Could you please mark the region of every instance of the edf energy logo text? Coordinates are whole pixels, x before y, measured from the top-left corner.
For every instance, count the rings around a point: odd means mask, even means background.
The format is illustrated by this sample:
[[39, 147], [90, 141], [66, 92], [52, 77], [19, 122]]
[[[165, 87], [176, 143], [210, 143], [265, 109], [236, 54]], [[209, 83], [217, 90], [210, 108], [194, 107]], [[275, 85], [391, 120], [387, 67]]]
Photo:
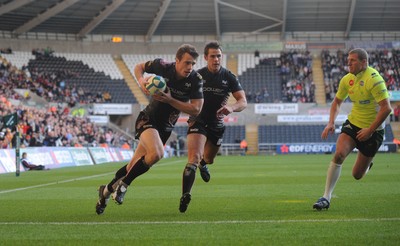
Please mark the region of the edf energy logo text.
[[277, 153], [283, 154], [296, 153], [331, 153], [335, 151], [335, 144], [296, 144], [294, 145], [278, 145], [277, 148]]

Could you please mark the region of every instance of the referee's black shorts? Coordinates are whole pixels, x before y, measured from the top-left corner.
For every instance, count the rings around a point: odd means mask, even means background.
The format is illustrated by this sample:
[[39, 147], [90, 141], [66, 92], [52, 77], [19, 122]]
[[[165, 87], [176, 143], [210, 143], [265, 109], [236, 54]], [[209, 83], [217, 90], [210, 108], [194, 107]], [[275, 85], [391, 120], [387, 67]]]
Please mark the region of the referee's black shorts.
[[356, 137], [358, 131], [362, 129], [354, 125], [348, 120], [346, 120], [343, 124], [341, 129], [341, 133], [344, 133], [350, 136], [356, 143], [356, 148], [363, 154], [368, 157], [374, 157], [377, 152], [383, 141], [384, 133], [384, 129], [380, 130], [376, 130], [369, 139], [363, 142], [359, 141]]

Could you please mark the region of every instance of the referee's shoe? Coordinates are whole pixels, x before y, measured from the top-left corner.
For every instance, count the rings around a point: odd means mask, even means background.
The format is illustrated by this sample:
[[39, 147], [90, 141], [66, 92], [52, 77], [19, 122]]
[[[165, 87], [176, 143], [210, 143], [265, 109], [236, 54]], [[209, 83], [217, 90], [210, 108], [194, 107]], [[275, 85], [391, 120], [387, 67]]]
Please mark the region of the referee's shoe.
[[323, 209], [328, 209], [330, 207], [330, 203], [326, 198], [322, 197], [320, 198], [319, 198], [317, 202], [313, 205], [313, 209], [315, 209], [319, 211], [321, 211]]

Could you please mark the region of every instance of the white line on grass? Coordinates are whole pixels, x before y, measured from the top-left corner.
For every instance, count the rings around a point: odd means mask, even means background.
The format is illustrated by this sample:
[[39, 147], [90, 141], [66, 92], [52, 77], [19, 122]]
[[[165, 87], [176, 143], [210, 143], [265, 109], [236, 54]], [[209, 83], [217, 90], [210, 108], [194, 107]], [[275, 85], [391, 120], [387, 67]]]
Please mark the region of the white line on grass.
[[[3, 194], [13, 192], [26, 190], [31, 189], [44, 187], [54, 185], [72, 182], [77, 181], [90, 179], [115, 174], [115, 172], [107, 172], [109, 173], [105, 173], [96, 175], [82, 177], [70, 179], [48, 183], [31, 186], [24, 187], [8, 190], [6, 190], [0, 191], [0, 194]], [[173, 161], [165, 163], [156, 165], [153, 167], [168, 165], [177, 163], [182, 161]]]
[[261, 224], [269, 224], [292, 223], [316, 223], [347, 222], [373, 222], [396, 221], [400, 221], [400, 218], [354, 218], [352, 219], [324, 219], [284, 220], [237, 220], [215, 221], [136, 221], [96, 222], [0, 222], [0, 225], [91, 225], [89, 226], [96, 225], [145, 225], [164, 224], [168, 225], [173, 224], [252, 224], [256, 223]]
[[0, 194], [8, 193], [13, 192], [31, 189], [54, 185], [65, 183], [73, 182], [74, 181], [83, 180], [100, 177], [113, 174], [112, 173], [113, 172], [107, 173], [96, 175], [88, 176], [84, 177], [76, 178], [65, 180], [57, 181], [49, 183], [42, 184], [31, 186], [24, 187], [8, 190], [0, 191]]

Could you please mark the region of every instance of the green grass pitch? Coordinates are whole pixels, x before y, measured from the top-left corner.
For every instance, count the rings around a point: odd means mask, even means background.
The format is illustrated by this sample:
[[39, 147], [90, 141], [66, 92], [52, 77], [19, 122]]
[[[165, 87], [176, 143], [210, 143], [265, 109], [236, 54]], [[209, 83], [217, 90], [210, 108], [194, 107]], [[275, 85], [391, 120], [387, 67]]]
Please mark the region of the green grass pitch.
[[341, 177], [335, 190], [330, 209], [318, 212], [312, 210], [312, 205], [323, 193], [327, 168], [332, 155], [236, 156], [218, 156], [215, 163], [210, 166], [211, 182], [203, 182], [198, 172], [192, 192], [192, 200], [186, 213], [180, 213], [178, 208], [181, 191], [182, 172], [186, 162], [186, 158], [172, 158], [160, 160], [149, 172], [135, 180], [129, 188], [123, 205], [117, 205], [111, 200], [104, 214], [100, 216], [95, 213], [98, 185], [110, 182], [115, 172], [125, 163], [112, 163], [93, 166], [75, 167], [23, 173], [18, 177], [13, 174], [0, 174], [0, 245], [226, 245], [399, 245], [400, 235], [400, 154], [379, 154], [375, 157], [373, 169], [362, 179], [357, 182], [350, 174], [356, 155], [352, 153], [344, 164]]

